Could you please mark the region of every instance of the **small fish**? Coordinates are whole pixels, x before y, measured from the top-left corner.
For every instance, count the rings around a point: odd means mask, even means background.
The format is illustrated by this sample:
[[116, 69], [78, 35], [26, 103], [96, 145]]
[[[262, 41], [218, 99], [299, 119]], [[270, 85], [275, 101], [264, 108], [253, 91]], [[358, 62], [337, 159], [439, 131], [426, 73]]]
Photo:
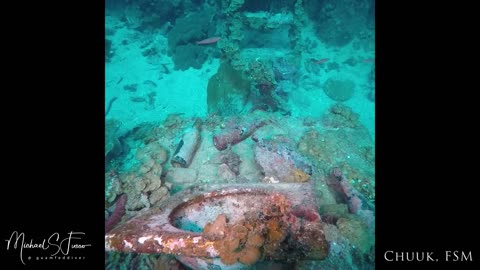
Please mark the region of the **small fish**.
[[209, 38], [199, 41], [198, 41], [195, 43], [199, 45], [210, 44], [215, 43], [221, 39], [220, 37], [211, 37], [213, 38]]
[[156, 88], [157, 86], [154, 82], [150, 80], [146, 80], [145, 82], [144, 80], [144, 85], [146, 85], [150, 87]]
[[107, 116], [111, 108], [114, 101], [117, 100], [117, 97], [114, 97], [110, 100], [105, 113], [105, 117]]
[[326, 62], [330, 59], [328, 58], [324, 58], [322, 59], [317, 59], [319, 60], [313, 59], [311, 60], [316, 64], [321, 64]]

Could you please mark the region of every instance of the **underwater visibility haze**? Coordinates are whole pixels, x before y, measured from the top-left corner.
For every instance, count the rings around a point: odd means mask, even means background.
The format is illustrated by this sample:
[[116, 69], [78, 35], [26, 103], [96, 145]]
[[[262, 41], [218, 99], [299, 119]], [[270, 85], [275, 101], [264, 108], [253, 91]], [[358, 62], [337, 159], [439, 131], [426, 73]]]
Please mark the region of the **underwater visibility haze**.
[[375, 0], [106, 0], [105, 27], [105, 269], [375, 269]]

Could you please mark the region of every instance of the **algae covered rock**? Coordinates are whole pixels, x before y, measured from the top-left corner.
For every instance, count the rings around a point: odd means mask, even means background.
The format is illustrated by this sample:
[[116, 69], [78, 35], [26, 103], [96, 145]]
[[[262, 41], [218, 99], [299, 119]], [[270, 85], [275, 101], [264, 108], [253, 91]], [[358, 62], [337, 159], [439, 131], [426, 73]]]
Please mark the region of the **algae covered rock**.
[[215, 31], [215, 24], [211, 24], [211, 20], [213, 20], [213, 11], [204, 10], [194, 13], [190, 13], [186, 16], [177, 19], [174, 26], [169, 32], [167, 37], [170, 50], [173, 51], [176, 46], [194, 43], [207, 37], [211, 34], [213, 35]]
[[116, 120], [112, 119], [110, 119], [106, 121], [105, 126], [105, 159], [108, 160], [121, 153], [122, 149], [121, 143], [120, 143], [118, 134], [117, 134], [120, 127], [120, 122]]
[[372, 20], [371, 17], [375, 15], [371, 11], [374, 6], [375, 1], [365, 0], [352, 1], [350, 0], [323, 1], [313, 0], [303, 0], [304, 8], [307, 15], [314, 23], [315, 33], [322, 42], [329, 46], [336, 47], [341, 47], [346, 45], [357, 37], [359, 37], [362, 30], [367, 29]]
[[328, 109], [327, 113], [323, 115], [322, 119], [322, 123], [325, 127], [338, 128], [361, 128], [362, 125], [359, 119], [359, 114], [353, 112], [351, 108], [341, 103], [337, 103], [332, 106]]
[[105, 204], [108, 205], [112, 205], [114, 201], [117, 197], [119, 195], [122, 193], [122, 189], [119, 177], [115, 174], [110, 173], [106, 173], [105, 176]]
[[234, 12], [241, 8], [244, 4], [245, 0], [222, 0], [222, 5], [225, 9], [226, 7], [226, 13], [230, 13], [229, 14]]
[[250, 91], [250, 85], [249, 81], [243, 78], [240, 72], [232, 68], [230, 64], [226, 63], [222, 63], [219, 68], [218, 72], [209, 79], [207, 90], [207, 101], [209, 114], [217, 113], [217, 114], [225, 116], [239, 114], [243, 109], [247, 102]]
[[368, 253], [370, 249], [373, 245], [373, 241], [368, 232], [366, 225], [362, 223], [359, 219], [354, 219], [340, 218], [336, 224], [341, 234], [347, 239], [357, 248], [364, 254]]
[[262, 170], [265, 177], [262, 181], [271, 183], [286, 182], [305, 182], [309, 181], [313, 170], [312, 166], [308, 160], [296, 152], [293, 142], [289, 142], [286, 138], [280, 136], [270, 139], [258, 139], [254, 151], [255, 161]]
[[357, 190], [366, 198], [371, 202], [375, 202], [375, 177], [374, 144], [366, 128], [352, 129], [339, 128], [338, 130], [327, 130], [320, 132], [314, 129], [309, 130], [303, 135], [298, 143], [299, 152], [311, 160], [314, 166], [320, 170], [329, 171], [335, 167], [339, 167], [350, 185]]
[[175, 21], [175, 24], [168, 34], [168, 40], [169, 50], [173, 57], [176, 69], [186, 70], [190, 67], [197, 68], [197, 69], [201, 67], [207, 58], [207, 55], [203, 46], [196, 45], [196, 42], [214, 35], [215, 33], [215, 23], [213, 22], [214, 12], [210, 10], [202, 10], [202, 11], [191, 13], [187, 16], [179, 18]]
[[337, 79], [329, 78], [325, 83], [323, 89], [323, 90], [327, 96], [333, 100], [341, 102], [349, 100], [353, 95], [354, 94], [355, 84], [354, 82], [348, 79]]
[[310, 129], [303, 134], [298, 143], [299, 153], [311, 159], [316, 167], [327, 170], [331, 168], [347, 162], [353, 167], [357, 168], [361, 168], [364, 172], [373, 170], [371, 163], [365, 159], [366, 152], [367, 147], [374, 147], [373, 143], [367, 129], [347, 129], [341, 128], [337, 130], [327, 130], [320, 132], [314, 129]]
[[176, 47], [174, 51], [173, 60], [175, 65], [175, 69], [180, 70], [186, 70], [191, 67], [196, 69], [200, 69], [205, 61], [207, 60], [208, 56], [206, 53], [204, 48], [197, 45], [189, 44], [185, 45], [180, 45]]

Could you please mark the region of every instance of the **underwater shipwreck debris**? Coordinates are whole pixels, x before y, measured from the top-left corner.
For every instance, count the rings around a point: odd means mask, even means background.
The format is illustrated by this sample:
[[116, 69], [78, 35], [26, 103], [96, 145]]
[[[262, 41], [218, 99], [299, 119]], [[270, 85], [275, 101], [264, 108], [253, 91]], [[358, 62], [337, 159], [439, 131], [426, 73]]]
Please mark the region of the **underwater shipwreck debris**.
[[353, 214], [357, 214], [361, 211], [374, 211], [375, 205], [371, 202], [361, 193], [353, 187], [343, 173], [338, 167], [333, 167], [331, 171], [326, 180], [327, 186], [332, 189], [334, 195], [338, 203], [345, 203], [348, 207], [349, 212]]
[[293, 146], [281, 137], [270, 139], [260, 139], [256, 137], [252, 138], [256, 143], [254, 149], [254, 156], [256, 164], [258, 164], [262, 170], [264, 177], [263, 181], [268, 183], [289, 182], [308, 182], [313, 172], [313, 168], [309, 161], [297, 152]]
[[222, 269], [227, 266], [237, 269], [243, 269], [262, 260], [272, 261], [323, 260], [329, 255], [330, 245], [324, 233], [324, 225], [317, 212], [315, 199], [310, 184], [288, 183], [271, 186], [267, 184], [233, 185], [218, 185], [204, 186], [197, 189], [186, 189], [176, 194], [157, 208], [134, 218], [117, 227], [105, 235], [105, 251], [113, 251], [155, 254], [163, 253], [175, 255], [179, 261], [193, 269]]
[[110, 216], [105, 222], [105, 233], [107, 233], [113, 229], [121, 220], [123, 216], [125, 213], [125, 208], [127, 200], [127, 196], [128, 195], [124, 194], [119, 197], [119, 198], [115, 204], [115, 208], [113, 212]]
[[236, 144], [244, 140], [254, 133], [257, 129], [265, 125], [267, 123], [264, 121], [258, 121], [260, 122], [255, 122], [249, 125], [247, 124], [239, 125], [224, 132], [220, 134], [213, 136], [213, 140], [215, 147], [219, 150], [224, 150], [231, 146]]
[[179, 143], [171, 161], [171, 164], [175, 167], [180, 167], [187, 168], [190, 164], [195, 154], [199, 144], [200, 140], [200, 133], [199, 126], [198, 122], [186, 130], [182, 138]]

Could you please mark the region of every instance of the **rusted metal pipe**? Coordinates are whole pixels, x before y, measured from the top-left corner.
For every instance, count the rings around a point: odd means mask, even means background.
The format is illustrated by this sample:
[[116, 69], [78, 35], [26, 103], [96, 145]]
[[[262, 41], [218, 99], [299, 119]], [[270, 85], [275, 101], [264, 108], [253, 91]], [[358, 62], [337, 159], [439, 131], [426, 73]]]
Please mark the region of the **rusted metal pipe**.
[[247, 124], [237, 126], [233, 128], [229, 129], [222, 133], [217, 135], [213, 136], [213, 142], [215, 146], [218, 150], [223, 150], [244, 140], [253, 134], [255, 130], [265, 125], [267, 123], [264, 121], [259, 121], [249, 125]]

